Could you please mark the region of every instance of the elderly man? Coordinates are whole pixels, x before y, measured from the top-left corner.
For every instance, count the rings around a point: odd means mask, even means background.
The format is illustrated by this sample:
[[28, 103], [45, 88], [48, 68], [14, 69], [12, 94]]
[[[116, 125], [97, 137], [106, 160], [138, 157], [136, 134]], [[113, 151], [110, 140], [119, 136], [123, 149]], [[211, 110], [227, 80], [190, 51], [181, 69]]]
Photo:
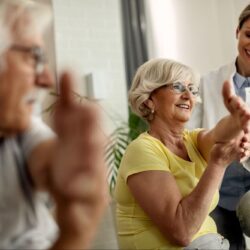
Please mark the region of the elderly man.
[[[103, 140], [98, 127], [96, 110], [90, 105], [81, 106], [74, 101], [70, 93], [72, 86], [71, 76], [65, 72], [61, 77], [60, 83], [61, 93], [55, 112], [55, 130], [58, 137], [56, 138], [51, 131], [40, 119], [32, 117], [32, 111], [33, 105], [36, 101], [39, 88], [47, 88], [52, 86], [53, 78], [45, 62], [44, 45], [42, 36], [51, 19], [50, 11], [46, 6], [27, 0], [0, 0], [0, 104], [1, 108], [0, 119], [0, 249], [46, 249], [50, 247], [57, 249], [71, 249], [87, 248], [102, 213], [105, 201], [103, 193], [105, 189], [105, 179], [103, 157], [102, 158]], [[47, 199], [40, 191], [49, 191], [53, 196], [57, 206], [57, 216], [60, 232], [57, 238], [57, 227], [47, 208]]]

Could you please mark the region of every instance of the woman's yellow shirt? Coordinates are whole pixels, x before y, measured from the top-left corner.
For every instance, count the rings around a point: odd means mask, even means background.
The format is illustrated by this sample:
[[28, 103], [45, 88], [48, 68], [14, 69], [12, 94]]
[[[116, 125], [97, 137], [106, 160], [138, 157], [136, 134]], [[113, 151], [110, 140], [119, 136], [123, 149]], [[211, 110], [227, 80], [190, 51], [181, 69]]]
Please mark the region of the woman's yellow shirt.
[[[181, 249], [180, 247], [172, 245], [159, 231], [135, 200], [127, 185], [127, 179], [130, 175], [144, 171], [157, 170], [170, 172], [174, 177], [183, 197], [187, 196], [194, 188], [197, 184], [207, 164], [201, 155], [197, 148], [197, 136], [201, 129], [197, 129], [192, 131], [184, 130], [183, 135], [184, 141], [189, 157], [191, 161], [187, 161], [174, 154], [169, 150], [157, 139], [151, 136], [147, 133], [142, 134], [128, 146], [122, 160], [118, 174], [115, 192], [115, 198], [117, 202], [117, 207], [116, 212], [117, 222], [118, 238], [120, 249]], [[217, 229], [215, 223], [211, 217], [207, 216], [199, 231], [196, 234], [193, 239], [208, 233], [216, 233]], [[217, 191], [210, 206], [209, 213], [217, 206], [219, 196]]]

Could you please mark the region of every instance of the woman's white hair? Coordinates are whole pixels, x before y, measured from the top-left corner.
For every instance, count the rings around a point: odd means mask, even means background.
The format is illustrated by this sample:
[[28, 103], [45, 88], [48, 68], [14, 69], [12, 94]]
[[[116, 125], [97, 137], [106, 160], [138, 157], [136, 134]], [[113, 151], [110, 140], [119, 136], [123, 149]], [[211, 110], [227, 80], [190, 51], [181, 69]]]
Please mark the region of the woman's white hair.
[[138, 68], [133, 80], [131, 87], [129, 91], [129, 101], [132, 111], [141, 117], [147, 120], [149, 118], [151, 111], [144, 103], [150, 96], [153, 91], [162, 86], [173, 83], [178, 82], [182, 82], [189, 81], [194, 84], [198, 86], [200, 78], [198, 74], [193, 70], [189, 67], [183, 64], [173, 60], [161, 58], [156, 59], [152, 59], [148, 61], [142, 65]]
[[0, 52], [0, 56], [14, 41], [16, 37], [28, 37], [37, 34], [43, 34], [45, 30], [48, 26], [52, 18], [51, 10], [48, 5], [43, 4], [30, 0], [0, 0]]

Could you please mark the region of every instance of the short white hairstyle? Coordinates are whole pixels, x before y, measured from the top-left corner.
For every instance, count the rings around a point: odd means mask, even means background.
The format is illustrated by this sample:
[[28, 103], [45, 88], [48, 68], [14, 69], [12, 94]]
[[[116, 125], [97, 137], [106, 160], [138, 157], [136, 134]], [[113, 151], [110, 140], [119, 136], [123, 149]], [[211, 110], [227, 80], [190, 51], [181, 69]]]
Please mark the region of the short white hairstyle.
[[187, 66], [183, 64], [173, 60], [161, 58], [152, 59], [143, 64], [138, 68], [133, 80], [131, 87], [129, 91], [129, 101], [132, 111], [142, 118], [148, 120], [148, 115], [149, 117], [151, 111], [144, 103], [150, 96], [153, 91], [165, 85], [177, 82], [182, 82], [189, 81], [193, 84], [197, 86], [199, 85], [200, 78], [198, 74], [194, 70]]
[[52, 17], [51, 9], [47, 5], [43, 4], [30, 0], [0, 0], [0, 51], [0, 55], [15, 41], [16, 37], [28, 37], [38, 33], [43, 35], [44, 32], [48, 26], [51, 21]]

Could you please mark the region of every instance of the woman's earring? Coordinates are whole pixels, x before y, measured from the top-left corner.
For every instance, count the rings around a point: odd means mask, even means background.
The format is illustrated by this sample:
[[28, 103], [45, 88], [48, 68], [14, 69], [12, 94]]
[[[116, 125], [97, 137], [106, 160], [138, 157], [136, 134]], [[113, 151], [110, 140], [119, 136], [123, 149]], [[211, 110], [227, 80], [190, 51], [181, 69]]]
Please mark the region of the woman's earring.
[[152, 121], [154, 119], [154, 115], [155, 111], [154, 109], [150, 109], [150, 113], [148, 118], [150, 118], [147, 120]]

